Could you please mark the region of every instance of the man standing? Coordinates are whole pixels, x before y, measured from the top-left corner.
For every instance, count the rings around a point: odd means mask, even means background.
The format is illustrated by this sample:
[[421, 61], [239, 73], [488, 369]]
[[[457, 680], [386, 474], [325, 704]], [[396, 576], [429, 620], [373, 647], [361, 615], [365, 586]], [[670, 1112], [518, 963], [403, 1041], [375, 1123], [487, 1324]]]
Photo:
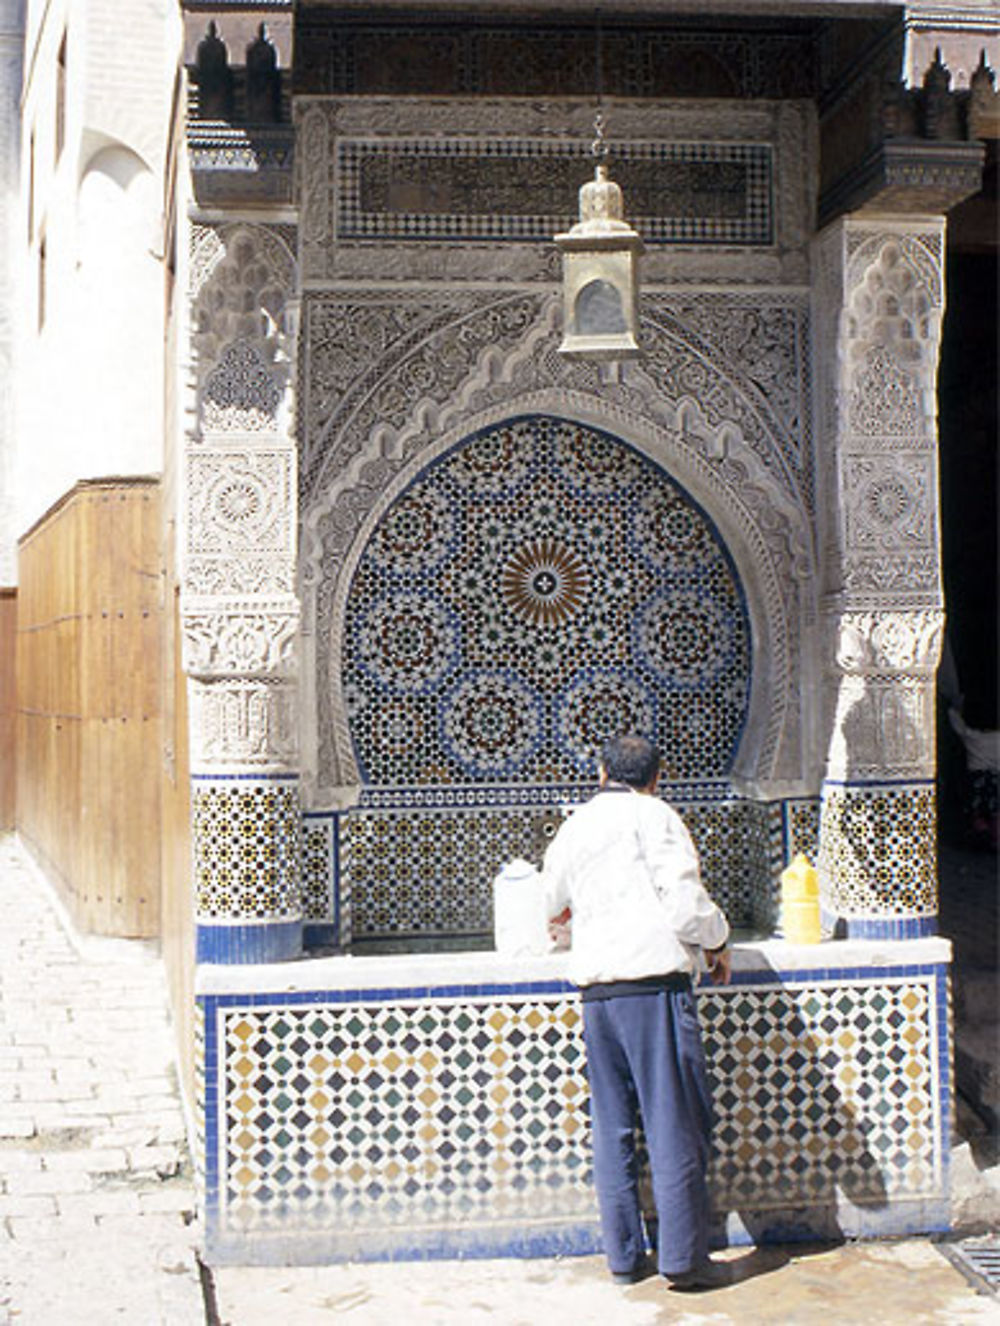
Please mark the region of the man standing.
[[550, 917], [569, 906], [572, 913], [571, 978], [581, 987], [590, 1090], [594, 1173], [605, 1250], [614, 1280], [630, 1284], [642, 1278], [646, 1270], [645, 1242], [638, 1193], [635, 1132], [637, 1108], [641, 1113], [650, 1161], [658, 1226], [658, 1269], [679, 1290], [719, 1285], [722, 1269], [709, 1261], [707, 1172], [712, 1113], [691, 979], [703, 953], [712, 980], [725, 984], [729, 980], [728, 922], [701, 885], [696, 852], [681, 818], [655, 794], [661, 756], [652, 743], [639, 736], [622, 736], [609, 741], [600, 755], [598, 794], [570, 815], [547, 850], [544, 865]]

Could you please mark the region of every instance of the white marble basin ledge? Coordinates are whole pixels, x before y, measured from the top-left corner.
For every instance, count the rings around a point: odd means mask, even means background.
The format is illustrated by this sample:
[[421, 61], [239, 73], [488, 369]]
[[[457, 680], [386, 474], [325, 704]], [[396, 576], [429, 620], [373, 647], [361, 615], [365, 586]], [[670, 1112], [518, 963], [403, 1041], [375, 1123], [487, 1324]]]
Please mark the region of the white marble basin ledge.
[[[489, 950], [465, 952], [326, 956], [281, 963], [244, 965], [200, 965], [196, 973], [196, 995], [310, 993], [364, 990], [432, 991], [454, 986], [475, 987], [567, 980], [567, 953], [512, 958]], [[816, 972], [864, 975], [865, 970], [950, 963], [951, 942], [938, 936], [905, 940], [860, 939], [828, 941], [818, 944], [791, 944], [777, 938], [736, 943], [733, 947], [734, 972], [760, 972], [763, 977], [785, 973]]]

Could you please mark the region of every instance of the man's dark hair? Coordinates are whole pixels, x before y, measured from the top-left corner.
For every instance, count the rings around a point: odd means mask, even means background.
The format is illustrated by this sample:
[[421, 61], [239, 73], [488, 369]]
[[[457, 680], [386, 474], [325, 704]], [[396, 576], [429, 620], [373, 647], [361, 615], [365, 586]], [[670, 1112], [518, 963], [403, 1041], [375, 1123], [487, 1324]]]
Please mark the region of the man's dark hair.
[[645, 738], [637, 735], [621, 735], [608, 740], [602, 748], [600, 761], [610, 780], [638, 788], [647, 787], [659, 771], [661, 759], [660, 752], [654, 744]]

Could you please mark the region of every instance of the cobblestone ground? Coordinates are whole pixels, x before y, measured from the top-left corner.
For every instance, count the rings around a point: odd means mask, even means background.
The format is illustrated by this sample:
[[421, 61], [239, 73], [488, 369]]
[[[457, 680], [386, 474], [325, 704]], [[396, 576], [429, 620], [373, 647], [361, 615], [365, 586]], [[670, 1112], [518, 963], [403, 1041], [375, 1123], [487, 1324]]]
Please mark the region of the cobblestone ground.
[[204, 1309], [193, 1247], [195, 1240], [193, 1185], [175, 1071], [162, 964], [151, 945], [119, 940], [76, 939], [61, 922], [54, 901], [14, 836], [0, 836], [0, 1323], [58, 1326], [125, 1321], [138, 1326], [203, 1324]]

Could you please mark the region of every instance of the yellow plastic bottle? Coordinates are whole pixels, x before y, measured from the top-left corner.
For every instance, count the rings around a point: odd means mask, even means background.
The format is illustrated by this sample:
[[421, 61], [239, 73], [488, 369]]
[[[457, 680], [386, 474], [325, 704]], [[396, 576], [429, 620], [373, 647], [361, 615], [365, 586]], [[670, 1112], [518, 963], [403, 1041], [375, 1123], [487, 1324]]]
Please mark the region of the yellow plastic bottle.
[[784, 938], [787, 942], [808, 944], [821, 942], [819, 889], [817, 871], [803, 854], [798, 853], [781, 875], [782, 895], [782, 922]]

